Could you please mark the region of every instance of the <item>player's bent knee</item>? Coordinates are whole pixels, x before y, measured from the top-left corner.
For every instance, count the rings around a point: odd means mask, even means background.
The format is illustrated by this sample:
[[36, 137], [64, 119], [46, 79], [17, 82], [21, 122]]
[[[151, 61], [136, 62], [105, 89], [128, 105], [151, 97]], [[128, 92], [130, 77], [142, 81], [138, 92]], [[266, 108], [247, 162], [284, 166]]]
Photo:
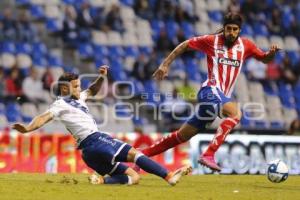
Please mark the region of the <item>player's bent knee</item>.
[[233, 119], [240, 120], [242, 116], [242, 114], [241, 110], [237, 109], [239, 110], [228, 112], [227, 117], [229, 117]]
[[236, 115], [235, 119], [241, 120], [242, 116], [242, 114], [241, 110], [238, 110]]

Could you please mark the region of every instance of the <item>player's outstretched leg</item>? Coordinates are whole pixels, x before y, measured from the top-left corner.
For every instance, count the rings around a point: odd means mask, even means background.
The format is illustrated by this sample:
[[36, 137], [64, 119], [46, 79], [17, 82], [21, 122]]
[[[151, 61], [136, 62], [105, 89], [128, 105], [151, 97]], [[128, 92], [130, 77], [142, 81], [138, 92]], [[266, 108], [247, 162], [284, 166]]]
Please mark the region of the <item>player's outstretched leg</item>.
[[192, 137], [197, 134], [199, 130], [193, 126], [190, 125], [186, 123], [181, 126], [181, 128], [177, 131], [173, 132], [169, 135], [163, 138], [159, 141], [147, 148], [143, 150], [142, 151], [143, 154], [149, 157], [151, 157], [159, 154], [166, 151], [167, 150], [176, 146], [187, 141]]
[[175, 131], [165, 137], [164, 137], [159, 141], [147, 148], [142, 150], [142, 153], [147, 156], [151, 157], [155, 155], [157, 155], [161, 153], [182, 143], [185, 142], [180, 136], [179, 137], [178, 131]]
[[[223, 143], [224, 142], [226, 137], [230, 132], [239, 122], [241, 117], [241, 113], [236, 109], [236, 105], [234, 103], [230, 102], [227, 105], [226, 110], [224, 109], [223, 111], [228, 117], [222, 122], [218, 128], [216, 133], [213, 139], [209, 145], [207, 149], [200, 157], [198, 162], [203, 165], [215, 171], [221, 171], [221, 169], [217, 164], [215, 161], [214, 157], [215, 153]], [[230, 109], [229, 114], [225, 112]]]
[[128, 153], [128, 162], [133, 162], [146, 172], [156, 175], [166, 180], [169, 184], [173, 186], [176, 185], [182, 176], [186, 175], [192, 171], [192, 170], [191, 166], [185, 166], [173, 172], [170, 172], [165, 168], [156, 162], [152, 160], [140, 152], [133, 148], [132, 147]]

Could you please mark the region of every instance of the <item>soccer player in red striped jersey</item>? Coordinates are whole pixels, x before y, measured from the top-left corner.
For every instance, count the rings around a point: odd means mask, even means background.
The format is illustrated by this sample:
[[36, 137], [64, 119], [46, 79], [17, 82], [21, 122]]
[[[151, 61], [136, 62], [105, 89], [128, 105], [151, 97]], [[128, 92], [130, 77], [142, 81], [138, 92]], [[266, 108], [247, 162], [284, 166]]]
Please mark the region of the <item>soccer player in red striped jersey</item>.
[[215, 153], [224, 141], [226, 137], [230, 132], [240, 121], [242, 114], [237, 103], [230, 98], [239, 73], [245, 60], [252, 57], [265, 63], [270, 62], [274, 57], [276, 53], [279, 49], [277, 45], [271, 45], [269, 52], [264, 52], [256, 46], [253, 42], [246, 38], [240, 37], [240, 33], [242, 24], [242, 19], [239, 14], [229, 13], [224, 16], [223, 27], [218, 33], [214, 34], [195, 37], [185, 41], [180, 44], [167, 56], [153, 75], [158, 81], [164, 79], [168, 74], [171, 64], [176, 57], [190, 49], [202, 52], [207, 55], [208, 78], [202, 85], [200, 90], [197, 95], [199, 106], [194, 116], [182, 125], [180, 129], [172, 133], [155, 144], [141, 151], [148, 156], [154, 156], [190, 139], [192, 137], [200, 132], [203, 132], [210, 123], [212, 123], [217, 116], [224, 117], [224, 119], [220, 125], [213, 139], [204, 153], [200, 157], [198, 162], [203, 165], [208, 167], [213, 170], [220, 171], [221, 169], [215, 161], [214, 157]]

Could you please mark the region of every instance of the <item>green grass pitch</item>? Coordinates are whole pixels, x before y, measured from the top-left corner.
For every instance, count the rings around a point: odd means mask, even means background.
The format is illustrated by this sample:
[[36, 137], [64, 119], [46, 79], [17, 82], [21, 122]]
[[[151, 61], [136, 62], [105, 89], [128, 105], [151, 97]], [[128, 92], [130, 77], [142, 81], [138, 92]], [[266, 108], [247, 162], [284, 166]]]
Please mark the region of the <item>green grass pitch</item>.
[[167, 199], [174, 200], [251, 200], [300, 200], [300, 176], [290, 176], [287, 181], [279, 184], [269, 182], [265, 176], [261, 175], [191, 175], [182, 178], [180, 183], [174, 187], [169, 186], [166, 182], [154, 176], [148, 175], [143, 175], [139, 185], [132, 186], [120, 185], [92, 185], [88, 183], [86, 174], [57, 174], [53, 175], [49, 174], [0, 174], [0, 199], [4, 200], [95, 200], [163, 200]]

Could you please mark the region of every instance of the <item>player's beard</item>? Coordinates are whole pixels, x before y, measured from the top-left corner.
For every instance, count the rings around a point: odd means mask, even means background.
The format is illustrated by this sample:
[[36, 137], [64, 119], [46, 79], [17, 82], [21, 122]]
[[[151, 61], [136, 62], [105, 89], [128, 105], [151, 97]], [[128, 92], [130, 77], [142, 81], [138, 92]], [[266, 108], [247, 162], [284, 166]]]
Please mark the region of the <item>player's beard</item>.
[[233, 45], [238, 38], [239, 36], [238, 34], [236, 37], [229, 35], [230, 36], [225, 37], [227, 36], [224, 36], [225, 40], [225, 42], [224, 42], [227, 47], [231, 47]]

